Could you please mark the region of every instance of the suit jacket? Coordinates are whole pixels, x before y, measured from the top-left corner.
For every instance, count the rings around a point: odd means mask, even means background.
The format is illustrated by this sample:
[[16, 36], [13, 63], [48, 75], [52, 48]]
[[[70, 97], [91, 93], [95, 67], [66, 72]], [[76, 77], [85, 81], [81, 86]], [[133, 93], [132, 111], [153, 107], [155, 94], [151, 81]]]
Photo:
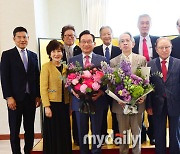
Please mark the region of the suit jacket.
[[[158, 58], [158, 55], [155, 49], [155, 46], [156, 40], [160, 37], [154, 36], [149, 35], [149, 36], [151, 40], [152, 48], [153, 52], [153, 56], [152, 59], [156, 58], [157, 56]], [[139, 54], [139, 46], [140, 36], [139, 35], [134, 37], [135, 41], [135, 45], [133, 49], [133, 52], [137, 54]]]
[[63, 66], [62, 75], [61, 73], [51, 61], [46, 63], [42, 66], [40, 77], [40, 90], [42, 102], [44, 107], [49, 106], [50, 106], [50, 101], [53, 102], [62, 102], [62, 88], [64, 88], [64, 92], [63, 94], [64, 96], [64, 101], [65, 103], [69, 103], [70, 102], [69, 93], [66, 87], [65, 89], [64, 86], [64, 85], [62, 82], [63, 77], [66, 77], [67, 72], [67, 68], [64, 64]]
[[[75, 56], [81, 54], [82, 52], [79, 46], [76, 45], [73, 50], [73, 56]], [[67, 63], [66, 53], [64, 48], [63, 53], [63, 61], [66, 61]]]
[[[101, 110], [105, 110], [103, 109], [107, 108], [107, 103], [105, 97], [106, 96], [101, 96], [93, 103], [95, 103], [95, 107], [96, 111]], [[102, 61], [106, 61], [106, 58], [102, 56], [98, 55], [94, 53], [92, 55], [92, 59], [91, 63], [95, 65], [97, 67], [99, 67], [101, 62]], [[69, 61], [69, 63], [73, 63], [75, 64], [77, 60], [79, 62], [82, 67], [83, 67], [83, 55], [81, 54], [79, 55], [78, 55], [74, 57], [72, 57]], [[72, 110], [75, 111], [79, 111], [79, 99], [78, 99], [74, 96], [72, 96]]]
[[[165, 100], [164, 102], [165, 97], [167, 98], [167, 102], [168, 114], [171, 116], [179, 116], [180, 114], [180, 60], [172, 57], [170, 57], [169, 62], [167, 77], [166, 81], [164, 83], [163, 78], [157, 75], [152, 75], [150, 79], [150, 81], [155, 87], [155, 91], [149, 94], [147, 98], [147, 108], [152, 108], [153, 110], [154, 115], [156, 115], [161, 114], [163, 109], [164, 104]], [[149, 62], [148, 65], [149, 66], [151, 67], [151, 74], [159, 72], [163, 72], [161, 70], [160, 58], [156, 58]]]
[[[131, 63], [132, 69], [133, 74], [136, 70], [138, 66], [141, 67], [146, 66], [146, 61], [145, 57], [137, 54], [132, 53], [132, 65]], [[114, 100], [113, 102], [112, 109], [113, 112], [119, 114], [123, 114], [123, 110], [121, 106], [121, 105], [118, 104], [117, 101]], [[110, 61], [110, 66], [113, 67], [117, 66], [118, 63], [123, 60], [122, 54], [116, 57], [111, 60]], [[145, 109], [145, 103], [141, 103], [143, 104], [138, 104], [138, 113], [143, 113]]]
[[172, 49], [171, 56], [176, 58], [180, 59], [180, 36], [177, 37], [171, 41], [172, 43]]
[[39, 72], [37, 56], [35, 53], [28, 50], [27, 49], [28, 61], [28, 69], [26, 73], [24, 66], [18, 51], [16, 47], [15, 47], [11, 49], [3, 52], [2, 54], [1, 61], [1, 78], [2, 90], [4, 99], [5, 99], [12, 96], [17, 101], [22, 101], [24, 98], [25, 96], [26, 86], [27, 81], [28, 83], [30, 95], [33, 100], [37, 97], [40, 97], [39, 86]]
[[[112, 44], [111, 55], [110, 59], [112, 59], [117, 56], [121, 54], [122, 52], [119, 47], [113, 46]], [[93, 51], [94, 53], [100, 55], [105, 56], [103, 50], [103, 45], [102, 45], [95, 47]]]

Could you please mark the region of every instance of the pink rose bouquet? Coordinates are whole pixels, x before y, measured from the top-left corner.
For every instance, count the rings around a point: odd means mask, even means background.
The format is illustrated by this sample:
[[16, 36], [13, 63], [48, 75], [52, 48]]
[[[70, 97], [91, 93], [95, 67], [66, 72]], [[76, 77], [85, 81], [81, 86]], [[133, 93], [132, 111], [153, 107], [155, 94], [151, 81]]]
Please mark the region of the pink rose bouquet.
[[102, 83], [101, 80], [104, 75], [103, 71], [99, 68], [96, 68], [92, 66], [88, 67], [84, 69], [83, 70], [78, 61], [76, 64], [70, 63], [68, 66], [68, 73], [66, 81], [65, 87], [70, 87], [79, 95], [80, 99], [80, 112], [87, 113], [91, 113], [91, 114], [95, 113], [95, 110], [92, 99], [93, 94], [97, 93], [100, 88], [102, 87]]

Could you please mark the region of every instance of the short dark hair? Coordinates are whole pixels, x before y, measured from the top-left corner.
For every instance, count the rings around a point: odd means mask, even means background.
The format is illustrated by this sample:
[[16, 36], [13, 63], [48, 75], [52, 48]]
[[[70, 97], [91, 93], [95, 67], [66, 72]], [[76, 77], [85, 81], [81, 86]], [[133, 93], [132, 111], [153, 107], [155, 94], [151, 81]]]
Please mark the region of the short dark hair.
[[52, 40], [48, 43], [48, 44], [46, 48], [47, 54], [49, 55], [49, 59], [52, 60], [50, 56], [52, 51], [60, 48], [63, 53], [64, 46], [63, 48], [63, 44], [55, 39], [54, 39]]
[[64, 37], [64, 33], [68, 30], [73, 30], [75, 33], [75, 29], [74, 26], [70, 25], [67, 25], [63, 27], [61, 31], [61, 37], [63, 41]]
[[26, 29], [27, 28], [21, 27], [16, 27], [13, 31], [13, 36], [15, 37], [17, 32], [24, 32], [28, 33]]
[[79, 38], [79, 43], [81, 41], [81, 37], [84, 35], [88, 34], [92, 36], [93, 40], [94, 43], [95, 41], [95, 36], [92, 34], [91, 34], [89, 30], [84, 30], [84, 31], [80, 33]]

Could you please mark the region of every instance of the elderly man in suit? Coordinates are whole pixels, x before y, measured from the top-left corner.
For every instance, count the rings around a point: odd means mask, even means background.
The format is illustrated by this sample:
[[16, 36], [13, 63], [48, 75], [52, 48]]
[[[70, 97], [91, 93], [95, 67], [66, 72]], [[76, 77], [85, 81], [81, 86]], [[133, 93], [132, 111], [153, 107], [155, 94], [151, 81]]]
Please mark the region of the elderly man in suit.
[[[133, 52], [141, 55], [145, 56], [147, 61], [149, 61], [154, 58], [158, 57], [158, 55], [156, 52], [155, 48], [155, 44], [156, 40], [160, 37], [149, 35], [149, 31], [151, 26], [151, 17], [147, 14], [143, 14], [139, 16], [138, 20], [138, 24], [137, 24], [140, 34], [140, 35], [134, 37], [135, 41], [135, 45], [133, 49]], [[148, 126], [147, 132], [146, 131], [146, 129], [144, 125], [142, 125], [142, 144], [145, 140], [146, 142], [146, 133], [148, 133], [147, 134], [150, 140], [150, 144], [154, 145], [155, 143], [153, 132], [153, 125], [152, 116], [148, 115], [149, 127]]]
[[37, 56], [35, 53], [27, 49], [28, 42], [29, 38], [27, 30], [23, 27], [16, 27], [13, 32], [14, 37], [15, 47], [2, 53], [1, 64], [1, 80], [3, 95], [7, 101], [8, 111], [8, 116], [10, 132], [10, 139], [12, 151], [13, 154], [21, 154], [20, 141], [19, 135], [22, 118], [23, 115], [23, 124], [25, 132], [24, 136], [25, 140], [24, 153], [26, 154], [30, 154], [31, 149], [33, 148], [34, 134], [34, 123], [36, 107], [40, 105], [39, 77], [39, 72]]
[[[80, 145], [80, 153], [83, 154], [88, 154], [89, 152], [89, 147], [88, 143], [84, 143], [84, 137], [88, 134], [89, 126], [88, 122], [90, 117], [92, 135], [100, 137], [101, 135], [101, 127], [104, 109], [107, 108], [107, 104], [106, 100], [104, 96], [104, 92], [100, 89], [97, 94], [92, 97], [93, 102], [95, 106], [95, 114], [87, 114], [79, 112], [79, 104], [80, 102], [78, 94], [77, 94], [71, 89], [72, 94], [73, 92], [72, 105], [72, 110], [75, 111], [76, 116], [77, 120], [78, 129]], [[69, 61], [69, 63], [73, 63], [75, 64], [77, 60], [84, 69], [86, 63], [90, 63], [97, 67], [100, 66], [101, 61], [106, 61], [106, 58], [97, 54], [93, 53], [93, 51], [95, 44], [95, 38], [93, 34], [91, 34], [88, 30], [84, 30], [79, 36], [80, 47], [82, 51], [82, 54], [72, 57]], [[96, 137], [96, 141], [93, 140], [92, 145], [92, 151], [91, 149], [92, 154], [101, 154], [101, 147], [98, 147], [98, 142]]]
[[[107, 26], [102, 26], [100, 29], [100, 37], [103, 43], [102, 45], [95, 47], [93, 52], [100, 55], [105, 56], [108, 62], [109, 63], [111, 59], [112, 59], [121, 54], [121, 52], [120, 48], [113, 45], [112, 44], [112, 40], [113, 36], [111, 27]], [[107, 115], [109, 107], [106, 109], [105, 110], [103, 115], [103, 119], [102, 126], [103, 126], [101, 130], [102, 135], [108, 135], [107, 130]], [[112, 119], [112, 128], [114, 136], [114, 140], [115, 138], [117, 133], [119, 133], [117, 119], [116, 120], [116, 115], [112, 112], [111, 111]], [[106, 96], [108, 100], [108, 107], [109, 105], [111, 110], [112, 106], [112, 98], [106, 95]]]
[[179, 18], [176, 23], [176, 25], [178, 32], [178, 36], [174, 39], [172, 41], [172, 49], [171, 56], [175, 57], [176, 58], [180, 59], [180, 18]]
[[[74, 26], [70, 25], [67, 25], [63, 27], [61, 31], [61, 37], [64, 43], [63, 60], [64, 61], [68, 62], [70, 58], [72, 58], [74, 56], [78, 55], [82, 53], [81, 49], [75, 44], [76, 36], [76, 34]], [[76, 117], [75, 112], [72, 112], [72, 135], [74, 142], [74, 144], [78, 146], [79, 144], [78, 135], [78, 131], [76, 121]]]
[[152, 75], [150, 79], [151, 83], [155, 86], [155, 91], [148, 95], [147, 100], [147, 110], [148, 114], [153, 115], [154, 128], [155, 134], [155, 149], [157, 154], [165, 154], [166, 152], [166, 128], [167, 118], [168, 116], [169, 128], [169, 150], [170, 154], [179, 154], [180, 152], [180, 60], [172, 57], [170, 56], [172, 48], [172, 46], [171, 42], [168, 38], [162, 37], [157, 40], [156, 50], [159, 56], [158, 58], [154, 59], [147, 64], [151, 67], [151, 74], [154, 74], [158, 72], [162, 73], [162, 76], [154, 75]]
[[[113, 102], [112, 111], [117, 114], [116, 115], [118, 121], [119, 127], [119, 131], [121, 135], [124, 135], [124, 132], [126, 132], [125, 135], [130, 135], [128, 134], [127, 133], [130, 128], [133, 136], [138, 136], [137, 142], [136, 144], [132, 150], [133, 154], [140, 154], [141, 152], [141, 143], [140, 145], [141, 140], [141, 136], [142, 118], [145, 107], [144, 98], [142, 98], [138, 103], [138, 114], [128, 115], [123, 114], [123, 110], [124, 104], [120, 102], [115, 101]], [[137, 67], [146, 66], [146, 61], [145, 57], [142, 56], [134, 53], [132, 53], [132, 48], [133, 48], [135, 44], [134, 39], [131, 35], [130, 33], [126, 32], [122, 34], [121, 34], [119, 38], [119, 46], [122, 51], [122, 54], [110, 60], [110, 66], [114, 67], [123, 60], [128, 61], [131, 63], [133, 73], [136, 71]], [[129, 146], [127, 143], [123, 143], [121, 144], [120, 145], [120, 154], [128, 154], [129, 152]]]

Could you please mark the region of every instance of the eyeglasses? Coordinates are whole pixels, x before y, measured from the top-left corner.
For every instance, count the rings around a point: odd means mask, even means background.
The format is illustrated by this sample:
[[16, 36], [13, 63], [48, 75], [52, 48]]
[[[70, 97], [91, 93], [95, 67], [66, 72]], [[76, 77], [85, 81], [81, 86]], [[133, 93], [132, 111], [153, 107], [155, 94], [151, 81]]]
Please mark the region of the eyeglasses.
[[85, 45], [87, 43], [89, 45], [93, 43], [90, 39], [89, 41], [80, 41], [81, 44]]
[[66, 34], [68, 35], [64, 35], [64, 37], [69, 37], [74, 38], [75, 36], [76, 35], [72, 35]]
[[158, 49], [163, 50], [165, 49], [166, 50], [171, 48], [171, 46], [168, 46], [164, 47], [158, 47]]

